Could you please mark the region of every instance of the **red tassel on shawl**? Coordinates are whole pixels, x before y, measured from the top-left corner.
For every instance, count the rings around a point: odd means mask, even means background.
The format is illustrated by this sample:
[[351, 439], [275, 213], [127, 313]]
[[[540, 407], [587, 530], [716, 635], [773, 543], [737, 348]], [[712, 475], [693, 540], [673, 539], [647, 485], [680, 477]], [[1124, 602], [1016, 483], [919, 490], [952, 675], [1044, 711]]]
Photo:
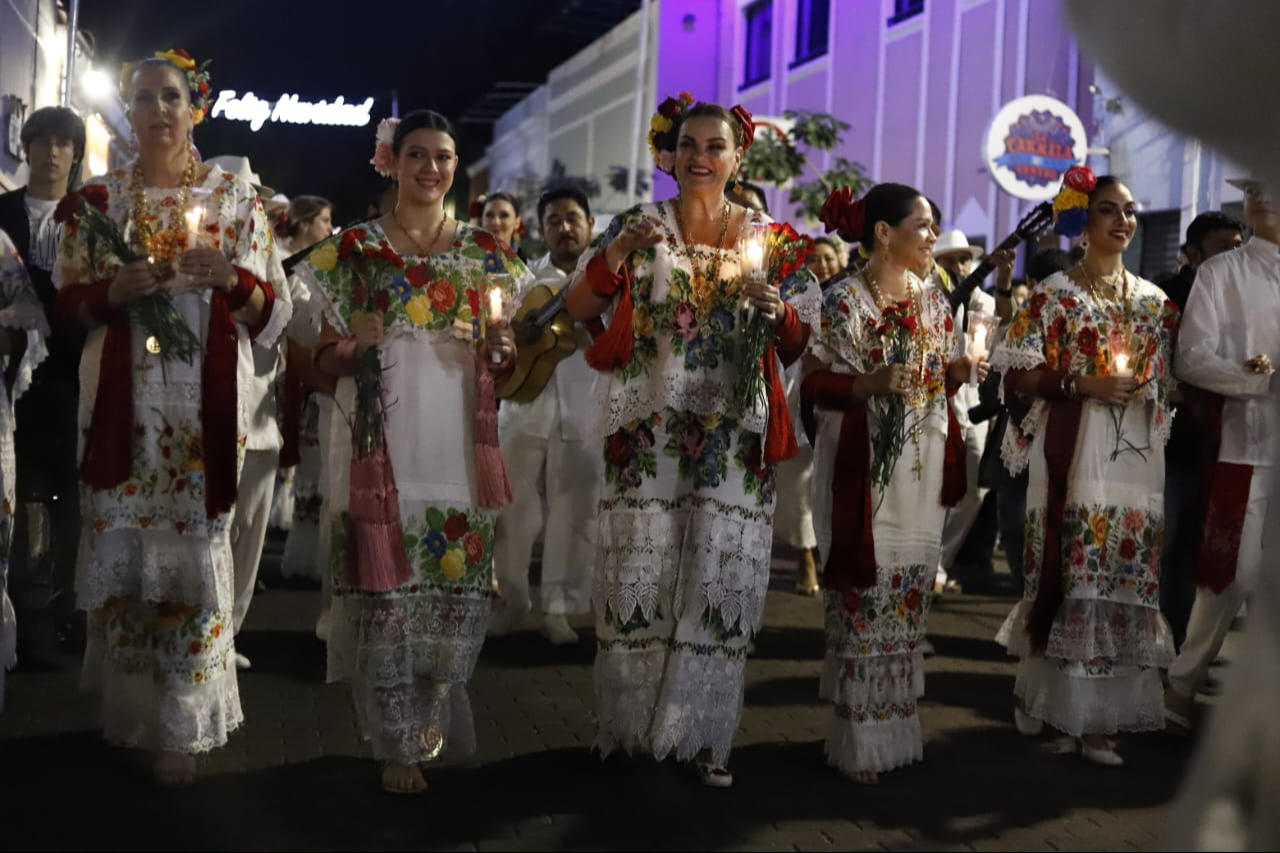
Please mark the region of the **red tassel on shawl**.
[[610, 372], [629, 363], [632, 356], [634, 339], [631, 285], [628, 269], [624, 263], [621, 274], [608, 269], [605, 253], [599, 252], [589, 261], [585, 270], [586, 279], [593, 292], [604, 297], [619, 296], [606, 331], [596, 337], [584, 354], [585, 361], [596, 371]]
[[800, 322], [798, 313], [792, 306], [784, 304], [782, 318], [762, 358], [761, 368], [765, 379], [768, 403], [768, 419], [762, 449], [762, 460], [764, 464], [773, 464], [793, 457], [799, 452], [790, 411], [778, 363], [780, 357], [788, 365], [801, 355], [809, 335], [809, 326]]
[[69, 284], [58, 290], [55, 305], [66, 327], [83, 328], [80, 309], [82, 304], [95, 319], [108, 325], [100, 358], [99, 380], [80, 468], [82, 481], [93, 489], [111, 489], [129, 480], [133, 456], [133, 403], [131, 330], [127, 310], [110, 306], [108, 299], [109, 282], [102, 281], [86, 284]]
[[346, 519], [347, 542], [345, 568], [348, 582], [367, 592], [387, 592], [407, 583], [414, 575], [407, 556], [399, 510], [399, 497], [384, 437], [382, 443], [366, 455], [354, 454], [350, 467], [349, 508]]
[[[1042, 366], [1038, 370], [1041, 375], [1037, 394], [1050, 404], [1044, 446], [1047, 475], [1044, 548], [1037, 594], [1027, 619], [1026, 629], [1035, 650], [1043, 650], [1047, 645], [1052, 628], [1065, 597], [1062, 564], [1064, 547], [1061, 535], [1070, 475], [1082, 411], [1082, 402], [1064, 397], [1061, 389], [1063, 373], [1048, 370]], [[1016, 400], [1015, 390], [1021, 379], [1029, 371], [1013, 369], [1005, 374], [1006, 399]], [[1020, 417], [1024, 411], [1010, 406], [1011, 416]]]
[[947, 408], [948, 422], [944, 461], [944, 473], [940, 501], [943, 507], [954, 507], [963, 499], [967, 490], [967, 454], [962, 430], [951, 402], [955, 389], [948, 391]]
[[871, 451], [867, 404], [863, 402], [854, 402], [846, 395], [847, 402], [836, 453], [832, 492], [831, 546], [823, 574], [823, 588], [843, 593], [870, 588], [875, 585], [877, 568], [873, 532], [874, 505], [871, 482]]
[[[495, 380], [487, 364], [487, 348], [482, 347], [476, 350], [476, 383], [477, 401], [474, 419], [474, 449], [480, 506], [498, 510], [512, 502], [513, 495], [499, 446]], [[507, 364], [511, 365], [515, 359], [508, 357]]]
[[238, 285], [230, 294], [217, 290], [212, 291], [206, 342], [202, 398], [205, 464], [205, 506], [210, 518], [230, 511], [234, 505], [238, 489], [238, 407], [237, 378], [239, 343], [233, 312], [246, 304], [255, 289], [261, 286], [265, 298], [261, 319], [255, 328], [250, 330], [251, 335], [264, 326], [273, 310], [274, 293], [270, 285], [258, 279], [250, 272], [237, 266]]

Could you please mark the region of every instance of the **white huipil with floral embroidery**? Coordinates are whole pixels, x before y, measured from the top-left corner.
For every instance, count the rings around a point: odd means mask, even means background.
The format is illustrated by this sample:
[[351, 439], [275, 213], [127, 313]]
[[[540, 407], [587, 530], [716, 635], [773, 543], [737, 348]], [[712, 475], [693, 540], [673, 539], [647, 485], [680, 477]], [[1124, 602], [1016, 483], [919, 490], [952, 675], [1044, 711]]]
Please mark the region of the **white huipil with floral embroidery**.
[[[391, 593], [368, 593], [349, 585], [345, 573], [345, 538], [342, 517], [350, 502], [347, 487], [326, 494], [326, 517], [333, 521], [326, 550], [333, 597], [327, 678], [351, 683], [357, 712], [377, 758], [411, 764], [436, 758], [445, 750], [468, 753], [474, 746], [474, 727], [466, 688], [482, 646], [490, 607], [495, 511], [480, 507], [473, 441], [476, 357], [472, 334], [472, 311], [485, 287], [486, 270], [509, 274], [508, 303], [531, 277], [521, 260], [487, 233], [461, 223], [451, 250], [429, 256], [406, 256], [404, 277], [393, 282], [384, 305], [383, 388], [387, 402], [387, 444], [400, 500], [400, 512], [413, 578]], [[338, 257], [339, 236], [321, 244], [297, 270], [325, 306], [325, 317], [339, 335], [350, 336], [353, 315], [365, 311], [368, 289]], [[336, 400], [341, 412], [355, 412], [355, 380], [339, 379]], [[378, 223], [362, 227], [371, 241], [388, 239]]]
[[1040, 586], [1046, 527], [1047, 474], [1044, 445], [1050, 405], [1038, 397], [1021, 423], [1007, 431], [1001, 454], [1013, 474], [1029, 467], [1024, 599], [1012, 610], [996, 639], [1021, 658], [1015, 692], [1026, 713], [1074, 736], [1163, 728], [1163, 702], [1159, 668], [1168, 666], [1174, 656], [1170, 631], [1159, 609], [1159, 573], [1163, 535], [1164, 446], [1171, 427], [1171, 344], [1178, 311], [1161, 290], [1146, 280], [1130, 277], [1132, 340], [1126, 344], [1123, 308], [1101, 305], [1063, 273], [1041, 282], [1017, 314], [991, 360], [995, 370], [1047, 368], [1087, 376], [1111, 375], [1115, 354], [1126, 350], [1137, 381], [1146, 383], [1133, 403], [1119, 407], [1084, 399], [1061, 527], [1063, 600], [1042, 655], [1034, 652], [1024, 626]]
[[[873, 533], [876, 561], [875, 586], [845, 594], [829, 591], [824, 594], [826, 654], [819, 694], [835, 703], [835, 715], [829, 727], [825, 747], [828, 763], [845, 772], [887, 771], [923, 758], [923, 744], [916, 703], [924, 690], [924, 669], [921, 649], [939, 555], [946, 509], [941, 503], [948, 422], [946, 371], [956, 350], [957, 340], [946, 295], [935, 286], [913, 279], [920, 292], [921, 315], [912, 347], [911, 365], [923, 362], [923, 378], [914, 375], [918, 396], [906, 405], [906, 427], [918, 426], [918, 440], [908, 438], [885, 489], [872, 485]], [[832, 373], [871, 375], [893, 358], [875, 327], [884, 321], [867, 285], [858, 277], [848, 277], [828, 288], [822, 307], [821, 334], [811, 341], [810, 355]], [[835, 467], [845, 412], [818, 409], [814, 453], [813, 510], [819, 553], [829, 555], [832, 536], [833, 486], [842, 473]], [[868, 436], [875, 441], [885, 398], [876, 396], [867, 404]]]
[[[85, 658], [84, 684], [102, 687], [104, 735], [113, 742], [183, 752], [200, 752], [219, 746], [242, 720], [231, 640], [232, 560], [228, 533], [232, 514], [209, 518], [205, 508], [202, 415], [204, 349], [197, 350], [191, 364], [147, 352], [145, 331], [135, 323], [131, 333], [134, 445], [130, 479], [113, 489], [97, 490], [82, 486], [82, 533], [77, 576], [77, 605], [90, 612], [90, 636]], [[245, 325], [237, 323], [237, 465], [242, 462], [253, 376], [253, 346], [272, 347], [291, 318], [291, 304], [271, 231], [256, 190], [240, 179], [214, 166], [199, 186], [208, 192], [202, 238], [222, 251], [231, 262], [272, 285], [276, 298], [273, 310], [252, 343]], [[100, 249], [91, 257], [84, 234], [67, 229], [54, 278], [58, 286], [111, 279], [119, 262]], [[106, 326], [88, 332], [81, 362], [81, 454], [93, 412]], [[109, 195], [108, 215], [123, 229], [133, 205], [128, 167], [88, 182], [105, 186]], [[175, 292], [172, 303], [203, 344], [210, 318], [210, 290]], [[167, 229], [180, 189], [146, 188], [147, 215], [159, 229]]]
[[16, 356], [9, 355], [0, 360], [0, 371], [13, 378], [13, 384], [0, 380], [0, 711], [4, 708], [5, 672], [16, 664], [16, 624], [14, 611], [6, 590], [6, 585], [13, 528], [12, 509], [15, 497], [14, 404], [29, 386], [35, 369], [47, 355], [46, 341], [49, 331], [45, 314], [14, 244], [5, 232], [0, 229], [0, 326], [14, 343], [25, 337], [25, 345], [15, 369], [11, 363]]
[[[595, 588], [598, 640], [595, 680], [599, 748], [605, 753], [617, 748], [689, 760], [706, 747], [718, 763], [726, 762], [741, 713], [746, 652], [751, 635], [759, 629], [770, 567], [774, 494], [772, 467], [758, 462], [768, 413], [763, 401], [743, 409], [733, 395], [743, 362], [742, 290], [737, 251], [695, 246], [693, 260], [706, 277], [720, 258], [714, 298], [698, 306], [690, 289], [694, 268], [668, 204], [638, 206], [619, 216], [580, 260], [575, 280], [627, 223], [645, 215], [662, 223], [664, 241], [629, 257], [633, 305], [633, 353], [630, 363], [602, 376], [596, 387], [603, 406], [606, 480], [601, 495]], [[806, 271], [783, 282], [783, 295], [811, 328], [818, 318], [818, 286]]]

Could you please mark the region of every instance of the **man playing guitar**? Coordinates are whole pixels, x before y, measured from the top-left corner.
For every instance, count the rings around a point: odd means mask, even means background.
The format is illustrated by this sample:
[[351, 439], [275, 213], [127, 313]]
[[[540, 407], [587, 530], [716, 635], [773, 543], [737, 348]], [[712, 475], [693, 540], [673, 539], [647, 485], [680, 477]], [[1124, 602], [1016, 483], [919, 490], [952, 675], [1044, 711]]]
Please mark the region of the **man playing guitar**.
[[[524, 350], [527, 338], [561, 338], [559, 346], [527, 346], [529, 353], [543, 352], [542, 364], [519, 364], [511, 386], [503, 388], [499, 419], [500, 445], [515, 498], [503, 511], [497, 524], [494, 569], [503, 599], [490, 618], [489, 635], [504, 635], [521, 627], [532, 608], [529, 586], [530, 559], [538, 535], [543, 534], [541, 597], [543, 620], [540, 630], [552, 644], [574, 643], [578, 638], [565, 617], [589, 612], [596, 533], [598, 490], [603, 477], [603, 462], [597, 442], [586, 441], [593, 409], [596, 372], [587, 365], [582, 354], [591, 342], [586, 330], [556, 309], [557, 299], [541, 299], [534, 308], [536, 290], [549, 297], [565, 285], [591, 240], [594, 224], [587, 197], [580, 190], [568, 187], [545, 192], [537, 202], [537, 216], [550, 252], [528, 265], [537, 278], [524, 297], [528, 311], [522, 311], [512, 325]], [[535, 318], [550, 321], [540, 328], [534, 324]]]

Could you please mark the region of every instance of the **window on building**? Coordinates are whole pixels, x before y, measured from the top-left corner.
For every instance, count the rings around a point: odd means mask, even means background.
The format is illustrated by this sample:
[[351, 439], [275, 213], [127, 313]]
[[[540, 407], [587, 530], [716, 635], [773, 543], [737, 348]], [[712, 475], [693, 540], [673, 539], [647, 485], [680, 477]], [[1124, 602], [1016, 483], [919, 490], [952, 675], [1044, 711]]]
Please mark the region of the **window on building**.
[[798, 7], [795, 58], [794, 64], [798, 65], [827, 53], [830, 9], [830, 0], [800, 0]]
[[758, 0], [744, 8], [745, 24], [745, 54], [743, 88], [767, 80], [771, 76], [772, 28], [772, 0]]
[[924, 11], [925, 0], [894, 0], [894, 14], [888, 21], [889, 25], [897, 24], [920, 14]]

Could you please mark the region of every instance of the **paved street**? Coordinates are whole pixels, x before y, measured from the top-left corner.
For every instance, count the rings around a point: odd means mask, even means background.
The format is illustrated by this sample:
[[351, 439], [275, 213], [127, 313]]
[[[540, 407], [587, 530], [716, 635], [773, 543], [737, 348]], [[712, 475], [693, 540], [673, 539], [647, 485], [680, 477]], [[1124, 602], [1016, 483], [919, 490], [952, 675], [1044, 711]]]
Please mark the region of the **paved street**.
[[324, 649], [311, 632], [319, 597], [316, 591], [275, 587], [257, 598], [239, 645], [255, 664], [240, 680], [247, 723], [227, 747], [200, 761], [201, 780], [189, 791], [157, 791], [138, 757], [103, 745], [94, 733], [93, 705], [67, 673], [17, 673], [10, 679], [7, 710], [0, 716], [0, 835], [5, 849], [84, 848], [134, 850], [213, 849], [366, 850], [638, 849], [893, 850], [1159, 850], [1167, 811], [1191, 745], [1164, 735], [1130, 736], [1120, 742], [1128, 767], [1104, 770], [1065, 753], [1067, 741], [1020, 739], [1010, 721], [1013, 668], [991, 639], [1012, 599], [966, 594], [940, 600], [931, 616], [931, 637], [938, 653], [929, 662], [922, 718], [926, 733], [925, 762], [884, 776], [878, 788], [857, 787], [824, 766], [821, 739], [831, 711], [816, 696], [822, 646], [820, 603], [792, 594], [793, 577], [779, 571], [748, 673], [745, 713], [731, 764], [738, 783], [729, 791], [703, 789], [683, 767], [617, 756], [603, 762], [591, 752], [593, 638], [587, 630], [577, 647], [554, 648], [531, 632], [488, 642], [472, 687], [480, 749], [474, 763], [427, 771], [431, 790], [421, 799], [385, 796], [359, 738], [347, 691], [324, 683]]

